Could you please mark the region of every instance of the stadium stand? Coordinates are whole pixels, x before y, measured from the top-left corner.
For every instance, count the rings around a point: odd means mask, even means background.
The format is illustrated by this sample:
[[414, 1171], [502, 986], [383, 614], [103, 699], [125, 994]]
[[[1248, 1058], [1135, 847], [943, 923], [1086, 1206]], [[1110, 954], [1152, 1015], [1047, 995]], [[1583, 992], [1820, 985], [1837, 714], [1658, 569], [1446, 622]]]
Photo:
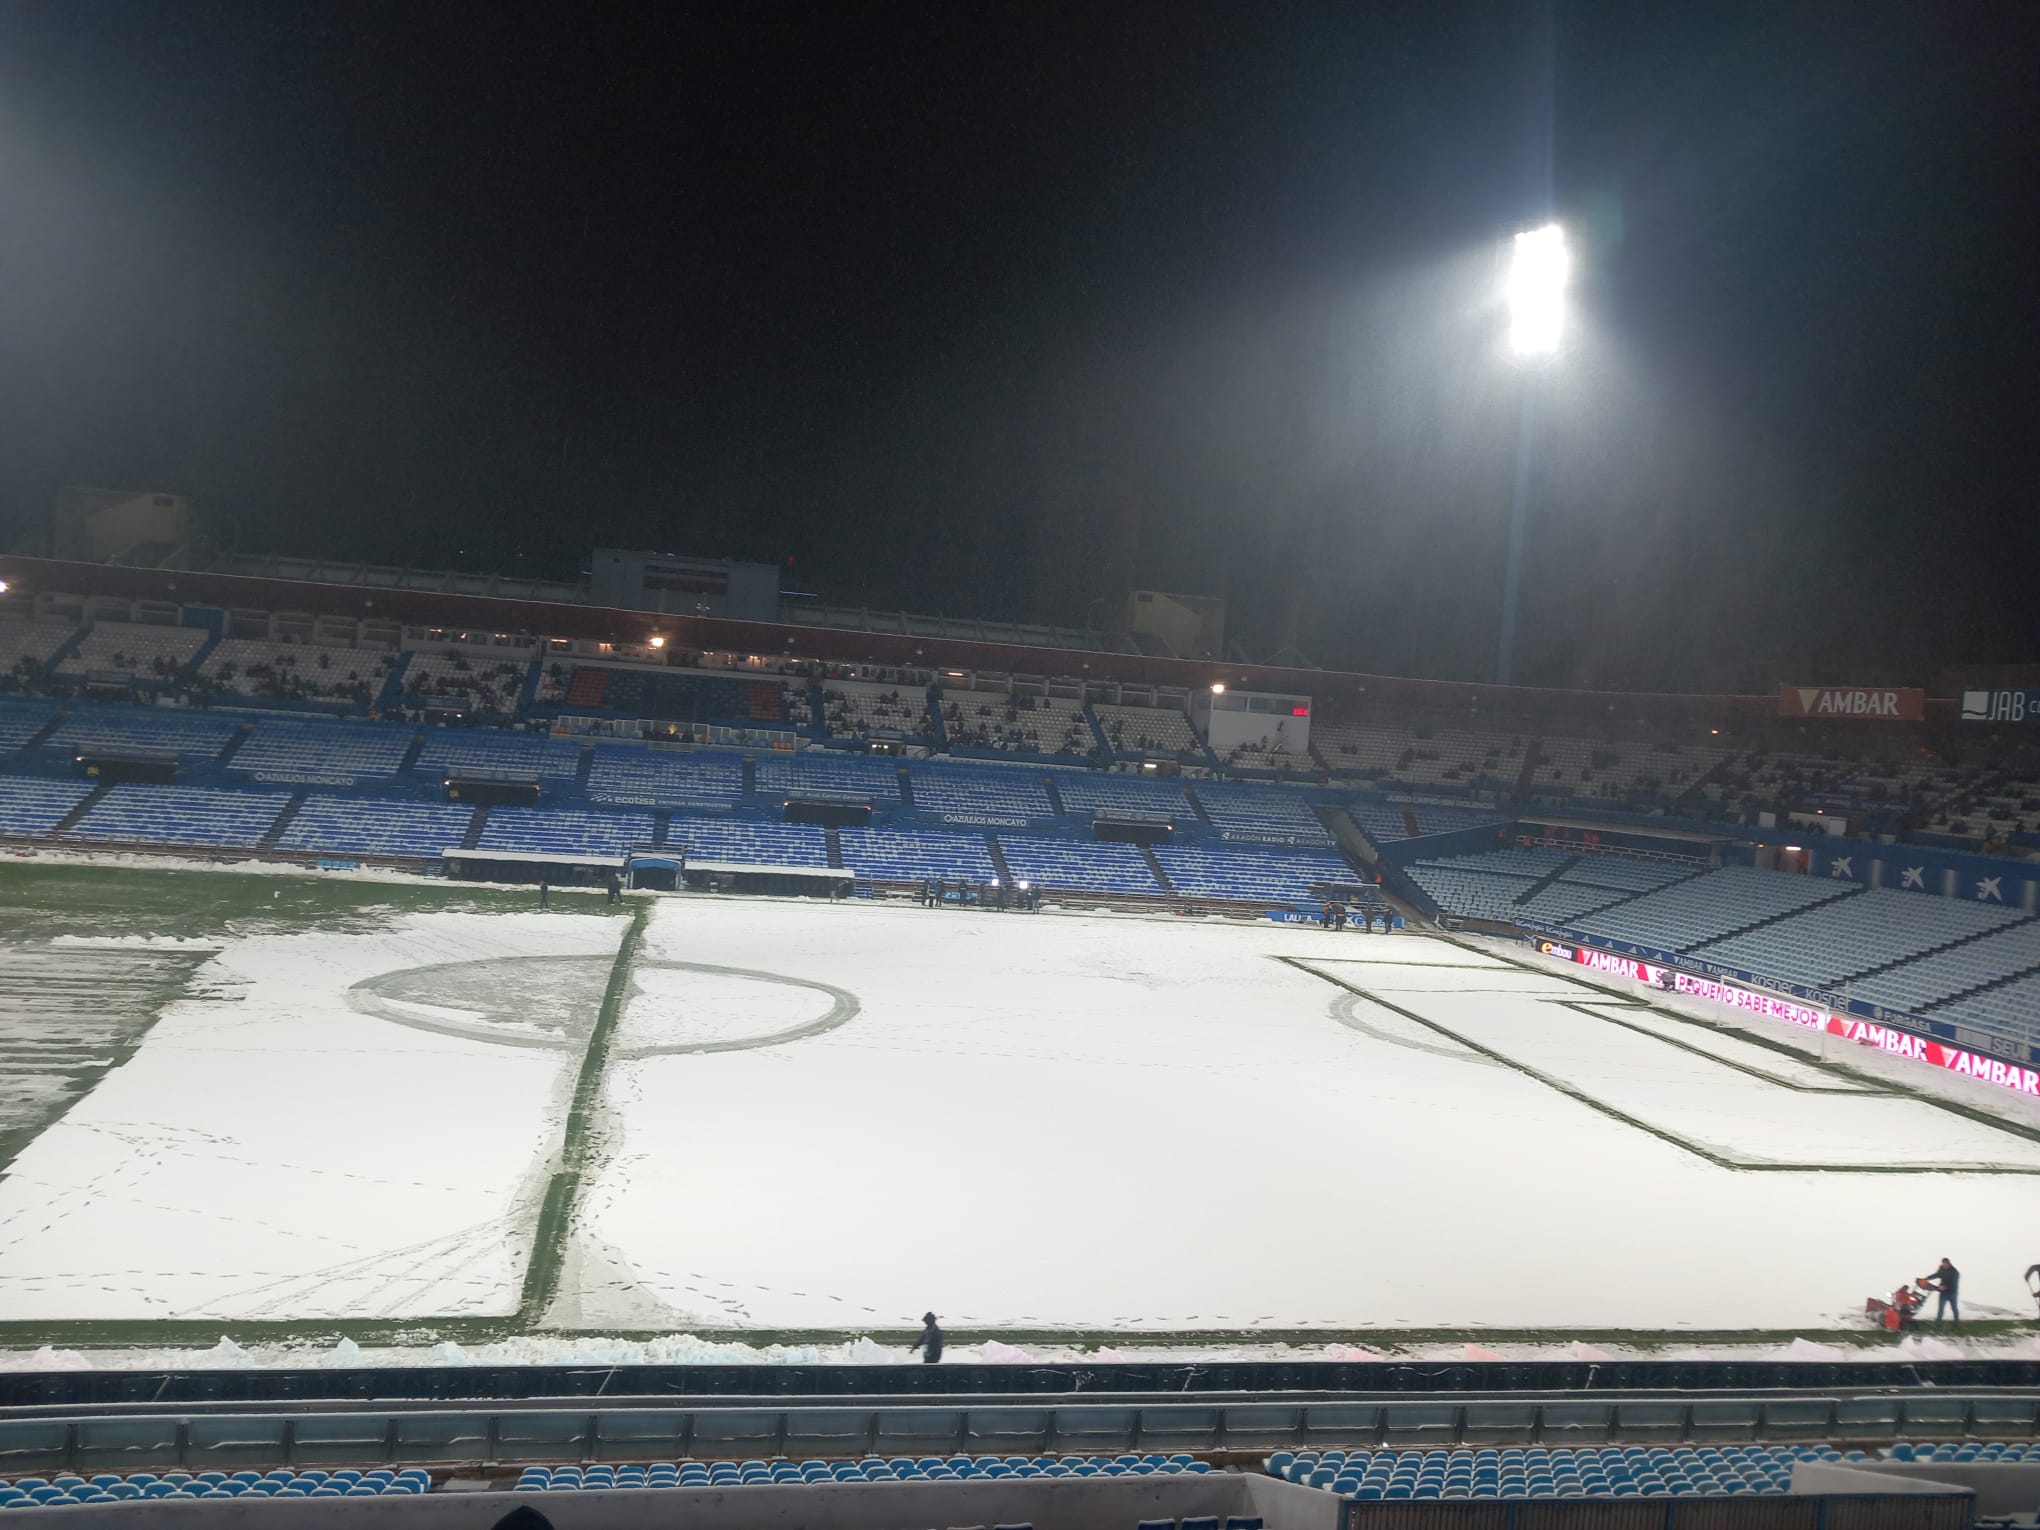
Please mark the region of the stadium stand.
[[48, 834], [89, 795], [92, 789], [91, 783], [33, 778], [0, 777], [0, 834], [42, 836]]
[[1502, 815], [1498, 810], [1466, 805], [1449, 805], [1414, 798], [1390, 797], [1377, 801], [1360, 801], [1349, 805], [1347, 812], [1368, 838], [1378, 844], [1500, 823]]
[[894, 881], [947, 880], [985, 884], [997, 879], [997, 870], [983, 839], [965, 834], [904, 829], [888, 830], [852, 827], [838, 831], [844, 865], [863, 878]]
[[951, 748], [961, 747], [1039, 755], [1093, 755], [1097, 749], [1097, 739], [1084, 716], [1082, 702], [1046, 697], [989, 697], [975, 692], [947, 693], [940, 699], [946, 739]]
[[206, 642], [208, 634], [200, 628], [97, 621], [75, 649], [57, 665], [57, 674], [74, 679], [102, 673], [118, 673], [140, 680], [170, 680], [182, 672]]
[[577, 774], [584, 745], [580, 740], [528, 733], [480, 729], [456, 729], [431, 731], [413, 769], [440, 775], [499, 776], [533, 780], [572, 780]]
[[374, 701], [394, 667], [397, 657], [389, 652], [260, 639], [227, 638], [220, 641], [199, 665], [196, 689], [260, 699], [341, 701], [365, 705]]
[[734, 806], [743, 794], [742, 755], [728, 751], [666, 749], [634, 744], [597, 742], [588, 778], [588, 794], [594, 801], [659, 806]]
[[290, 794], [166, 786], [127, 782], [114, 785], [69, 832], [80, 839], [244, 848], [256, 846], [289, 804]]
[[40, 673], [79, 629], [77, 623], [56, 621], [0, 620], [0, 689], [24, 684]]
[[1129, 814], [1142, 817], [1187, 818], [1192, 814], [1180, 784], [1134, 775], [1094, 772], [1056, 772], [1052, 777], [1066, 812], [1087, 817], [1098, 813]]
[[1699, 868], [1693, 865], [1638, 858], [1611, 851], [1582, 854], [1577, 863], [1560, 874], [1560, 882], [1632, 892], [1647, 892], [1693, 876]]
[[1313, 883], [1356, 884], [1361, 880], [1355, 870], [1334, 854], [1304, 850], [1284, 852], [1205, 848], [1185, 845], [1163, 845], [1153, 851], [1174, 889], [1188, 896], [1285, 904], [1310, 901]]
[[497, 650], [476, 650], [470, 653], [412, 651], [402, 674], [402, 693], [407, 703], [449, 705], [463, 711], [509, 716], [516, 712], [533, 658], [529, 653], [505, 658]]
[[1445, 912], [1475, 918], [1506, 922], [1513, 920], [1520, 911], [1516, 901], [1531, 890], [1537, 879], [1534, 874], [1514, 874], [1466, 864], [1484, 858], [1471, 857], [1447, 862], [1417, 862], [1406, 867], [1408, 875]]
[[1193, 790], [1213, 825], [1224, 839], [1265, 843], [1329, 845], [1335, 842], [1307, 803], [1292, 790], [1276, 787], [1232, 786], [1200, 784]]
[[1810, 984], [1827, 984], [1995, 929], [2025, 917], [2016, 911], [1985, 904], [1879, 889], [1872, 889], [1806, 910], [1777, 922], [1693, 950], [1696, 957], [1763, 976]]
[[1795, 1462], [1869, 1458], [1859, 1449], [1848, 1454], [1824, 1445], [1624, 1445], [1484, 1448], [1280, 1451], [1268, 1457], [1263, 1467], [1270, 1475], [1358, 1500], [1621, 1498], [1642, 1496], [1733, 1497], [1787, 1494]]
[[648, 813], [597, 813], [567, 809], [500, 807], [493, 809], [483, 829], [478, 848], [486, 850], [595, 855], [622, 855], [634, 848], [653, 845], [655, 822]]
[[433, 857], [462, 843], [476, 809], [466, 804], [363, 798], [316, 794], [308, 796], [277, 842], [277, 849], [409, 857]]
[[854, 740], [876, 735], [931, 742], [934, 728], [924, 689], [911, 683], [885, 684], [833, 679], [825, 684], [822, 694], [824, 723], [829, 737]]
[[0, 753], [21, 749], [38, 733], [48, 726], [59, 710], [54, 702], [23, 701], [19, 702], [0, 702]]
[[2030, 1047], [2040, 1042], [2040, 974], [2029, 974], [1947, 1002], [1928, 1011], [1929, 1017], [1959, 1022], [2016, 1040]]
[[1531, 784], [1534, 789], [1618, 800], [1636, 793], [1676, 797], [1692, 790], [1729, 752], [1667, 742], [1652, 744], [1600, 742], [1579, 738], [1547, 735], [1537, 740], [1537, 762]]
[[900, 795], [897, 760], [816, 748], [793, 754], [758, 758], [753, 776], [760, 793], [809, 794], [824, 797], [868, 799], [875, 802], [898, 803]]
[[265, 720], [257, 724], [229, 761], [229, 769], [281, 780], [343, 776], [362, 778], [387, 777], [396, 774], [416, 735], [412, 728], [309, 721]]
[[1481, 782], [1512, 786], [1521, 774], [1529, 743], [1519, 734], [1435, 727], [1422, 723], [1406, 727], [1317, 720], [1313, 721], [1312, 745], [1335, 773], [1374, 773], [1416, 785], [1443, 783], [1470, 785]]
[[1663, 950], [1686, 952], [1747, 927], [1858, 891], [1853, 883], [1828, 881], [1742, 867], [1725, 867], [1632, 899], [1582, 919], [1579, 927], [1584, 931]]
[[83, 707], [74, 710], [48, 741], [48, 746], [68, 751], [100, 751], [112, 753], [172, 754], [197, 761], [216, 757], [241, 728], [241, 720], [231, 716], [184, 708], [158, 708], [144, 709]]
[[1203, 756], [1203, 746], [1188, 717], [1182, 711], [1165, 707], [1143, 707], [1099, 703], [1093, 709], [1109, 746], [1115, 753], [1132, 756], [1152, 754], [1194, 758]]
[[683, 849], [690, 861], [699, 860], [725, 864], [802, 866], [827, 866], [828, 860], [825, 831], [820, 826], [722, 818], [673, 817], [662, 844]]
[[94, 1474], [89, 1480], [77, 1474], [0, 1479], [0, 1509], [106, 1504], [127, 1501], [185, 1501], [203, 1498], [221, 1504], [241, 1497], [251, 1500], [236, 1517], [253, 1508], [252, 1500], [422, 1495], [432, 1490], [431, 1475], [420, 1467], [400, 1470], [288, 1470], [189, 1473], [183, 1471]]
[[948, 822], [994, 826], [1020, 826], [1055, 816], [1040, 775], [1015, 769], [976, 769], [918, 763], [909, 771], [916, 808], [922, 814]]
[[996, 839], [1013, 877], [1052, 889], [1153, 896], [1163, 891], [1136, 847], [1126, 844], [999, 834]]
[[[707, 1461], [691, 1458], [642, 1466], [527, 1466], [515, 1484], [517, 1491], [587, 1491], [628, 1487], [727, 1488], [751, 1486], [881, 1482], [1075, 1478], [1097, 1476], [1197, 1474], [1213, 1472], [1214, 1467], [1185, 1453], [1111, 1456], [940, 1456], [845, 1459]], [[1031, 1530], [1023, 1525], [1005, 1525], [998, 1530]]]
[[2040, 921], [2024, 919], [1942, 950], [1926, 953], [1899, 965], [1850, 980], [1848, 991], [1853, 997], [1891, 1008], [1915, 1012], [1928, 1011], [1983, 986], [2040, 966]]

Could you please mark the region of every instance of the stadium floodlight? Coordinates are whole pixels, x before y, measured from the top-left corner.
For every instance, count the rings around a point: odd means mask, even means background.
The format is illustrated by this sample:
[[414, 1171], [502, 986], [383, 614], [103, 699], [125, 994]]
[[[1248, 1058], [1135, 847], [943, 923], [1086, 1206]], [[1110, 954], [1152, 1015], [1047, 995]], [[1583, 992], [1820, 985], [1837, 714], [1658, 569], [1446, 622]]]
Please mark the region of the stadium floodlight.
[[663, 635], [653, 634], [649, 640], [649, 646], [655, 650], [661, 649], [665, 646], [666, 640]]
[[1212, 694], [1217, 695], [1225, 694], [1226, 686], [1224, 682], [1213, 682], [1210, 688]]
[[1550, 356], [1559, 350], [1562, 339], [1571, 259], [1563, 228], [1555, 222], [1515, 235], [1507, 285], [1510, 351], [1519, 359], [1530, 360]]
[[4, 595], [7, 591], [9, 586], [6, 580], [0, 578], [0, 595]]

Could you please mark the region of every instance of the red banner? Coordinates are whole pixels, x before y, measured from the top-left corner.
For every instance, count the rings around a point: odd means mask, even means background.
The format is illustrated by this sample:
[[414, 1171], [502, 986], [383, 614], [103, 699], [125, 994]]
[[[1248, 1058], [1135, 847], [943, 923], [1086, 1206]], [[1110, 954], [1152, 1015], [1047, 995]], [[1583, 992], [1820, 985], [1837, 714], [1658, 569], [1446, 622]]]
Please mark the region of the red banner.
[[1918, 721], [1924, 716], [1924, 690], [1917, 688], [1889, 687], [1819, 687], [1780, 685], [1778, 715], [1791, 718], [1894, 720]]
[[1536, 943], [1541, 952], [1603, 972], [1798, 1025], [2029, 1095], [2040, 1095], [2040, 1076], [2035, 1070], [1964, 1050], [1899, 1029], [1848, 1016], [1837, 1015], [1778, 996], [1766, 994], [1702, 976], [1664, 968], [1619, 955], [1545, 940]]

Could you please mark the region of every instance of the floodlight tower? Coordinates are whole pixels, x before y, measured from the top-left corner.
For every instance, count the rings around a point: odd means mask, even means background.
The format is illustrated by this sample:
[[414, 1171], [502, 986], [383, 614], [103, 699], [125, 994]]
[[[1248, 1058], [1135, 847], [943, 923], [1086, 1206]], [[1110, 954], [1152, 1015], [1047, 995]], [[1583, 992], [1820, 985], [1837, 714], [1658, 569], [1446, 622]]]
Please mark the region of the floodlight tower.
[[1519, 582], [1536, 429], [1535, 402], [1543, 371], [1555, 362], [1562, 352], [1571, 261], [1563, 227], [1553, 222], [1514, 235], [1505, 290], [1508, 308], [1508, 345], [1512, 358], [1524, 372], [1519, 397], [1519, 428], [1503, 606], [1496, 673], [1497, 684], [1511, 684]]

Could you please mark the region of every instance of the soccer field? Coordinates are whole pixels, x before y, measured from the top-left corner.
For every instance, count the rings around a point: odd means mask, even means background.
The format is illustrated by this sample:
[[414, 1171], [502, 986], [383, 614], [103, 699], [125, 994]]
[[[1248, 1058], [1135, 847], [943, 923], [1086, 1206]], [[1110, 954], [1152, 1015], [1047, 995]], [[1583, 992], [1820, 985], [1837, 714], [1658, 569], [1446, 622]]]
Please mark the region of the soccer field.
[[856, 1332], [909, 1327], [930, 1307], [959, 1330], [1104, 1334], [1402, 1330], [1804, 1330], [1852, 1327], [1863, 1297], [1954, 1256], [1972, 1313], [2021, 1314], [2040, 1180], [2040, 1135], [1746, 1033], [1721, 1032], [1496, 948], [1429, 937], [1332, 935], [1309, 926], [678, 896], [606, 907], [601, 898], [420, 884], [187, 870], [0, 865], [0, 1152], [0, 1315], [9, 1336], [142, 1341], [154, 1325], [332, 1333], [360, 1323], [448, 1332]]

